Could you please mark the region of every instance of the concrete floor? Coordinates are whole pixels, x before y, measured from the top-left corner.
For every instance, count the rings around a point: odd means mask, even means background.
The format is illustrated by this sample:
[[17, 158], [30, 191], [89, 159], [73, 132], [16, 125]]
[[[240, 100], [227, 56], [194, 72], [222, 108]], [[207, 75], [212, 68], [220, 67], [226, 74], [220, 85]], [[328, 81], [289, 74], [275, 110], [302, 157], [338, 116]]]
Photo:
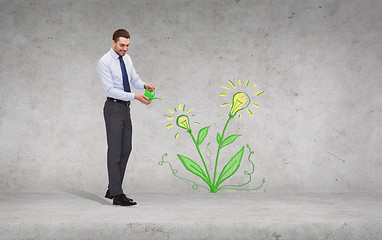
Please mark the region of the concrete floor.
[[320, 194], [270, 194], [258, 192], [241, 192], [212, 194], [204, 193], [175, 194], [155, 193], [146, 194], [142, 193], [131, 195], [139, 204], [133, 207], [123, 207], [111, 205], [111, 201], [104, 199], [102, 195], [80, 192], [68, 192], [66, 193], [20, 193], [14, 194], [0, 193], [0, 239], [162, 239], [295, 239], [382, 239], [382, 194], [373, 193]]

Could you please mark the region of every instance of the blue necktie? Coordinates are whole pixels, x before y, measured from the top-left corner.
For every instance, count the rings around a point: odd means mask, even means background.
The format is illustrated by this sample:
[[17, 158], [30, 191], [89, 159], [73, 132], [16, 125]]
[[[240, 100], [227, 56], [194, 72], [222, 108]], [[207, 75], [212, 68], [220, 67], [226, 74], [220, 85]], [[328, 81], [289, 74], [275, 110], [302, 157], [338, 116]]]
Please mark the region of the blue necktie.
[[128, 78], [125, 65], [123, 60], [121, 55], [120, 57], [119, 55], [120, 66], [121, 68], [123, 81], [124, 89], [125, 92], [131, 92], [130, 86], [128, 80]]

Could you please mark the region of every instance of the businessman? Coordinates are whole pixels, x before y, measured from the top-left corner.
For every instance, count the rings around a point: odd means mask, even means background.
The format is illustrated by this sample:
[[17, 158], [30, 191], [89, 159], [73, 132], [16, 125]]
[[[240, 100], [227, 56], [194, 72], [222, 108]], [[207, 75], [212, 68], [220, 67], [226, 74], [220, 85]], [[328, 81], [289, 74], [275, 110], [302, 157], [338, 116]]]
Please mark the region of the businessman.
[[114, 32], [112, 40], [112, 47], [98, 62], [97, 69], [107, 98], [105, 102], [103, 111], [106, 129], [107, 141], [108, 148], [107, 152], [108, 188], [105, 197], [113, 200], [113, 205], [130, 206], [138, 204], [134, 200], [126, 196], [123, 190], [122, 185], [128, 160], [132, 149], [132, 127], [130, 115], [130, 103], [136, 99], [143, 104], [148, 105], [151, 103], [145, 95], [132, 92], [131, 85], [136, 89], [142, 89], [151, 88], [155, 90], [155, 85], [143, 82], [135, 70], [131, 59], [127, 52], [130, 45], [130, 33], [124, 29], [119, 29]]

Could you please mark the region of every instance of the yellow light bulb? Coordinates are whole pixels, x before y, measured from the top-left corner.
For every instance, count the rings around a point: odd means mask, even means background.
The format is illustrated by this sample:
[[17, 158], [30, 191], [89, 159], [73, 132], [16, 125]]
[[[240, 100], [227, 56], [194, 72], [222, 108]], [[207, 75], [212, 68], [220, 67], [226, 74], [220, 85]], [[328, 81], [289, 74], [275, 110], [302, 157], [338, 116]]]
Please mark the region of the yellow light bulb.
[[246, 93], [242, 92], [238, 92], [233, 96], [232, 100], [232, 104], [230, 112], [231, 115], [234, 116], [240, 111], [244, 109], [248, 106], [250, 102], [250, 98], [249, 97]]
[[178, 117], [176, 121], [176, 124], [180, 127], [188, 131], [192, 129], [190, 129], [189, 119], [187, 115], [182, 115], [178, 116]]

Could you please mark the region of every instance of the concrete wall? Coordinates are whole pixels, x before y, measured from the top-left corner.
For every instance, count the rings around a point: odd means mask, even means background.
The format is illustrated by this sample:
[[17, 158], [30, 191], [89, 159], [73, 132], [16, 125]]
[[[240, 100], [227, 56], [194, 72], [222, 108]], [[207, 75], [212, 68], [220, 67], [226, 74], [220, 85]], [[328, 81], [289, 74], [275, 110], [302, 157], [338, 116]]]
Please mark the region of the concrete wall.
[[[325, 192], [380, 191], [382, 184], [380, 174], [382, 170], [382, 78], [382, 6], [380, 0], [285, 1], [251, 0], [197, 1], [156, 1], [152, 0], [128, 1], [14, 1], [0, 0], [0, 101], [0, 191], [86, 191], [102, 194], [107, 185], [106, 164], [106, 141], [102, 110], [105, 97], [96, 69], [97, 60], [110, 49], [112, 32], [119, 28], [125, 28], [131, 32], [131, 46], [129, 53], [142, 80], [157, 84], [157, 96], [164, 98], [147, 107], [137, 102], [132, 105], [134, 149], [128, 167], [125, 188], [128, 192], [192, 192], [191, 185], [174, 177], [167, 166], [157, 165], [164, 153], [169, 153], [167, 158], [179, 171], [179, 175], [195, 180], [184, 168], [176, 156], [177, 152], [197, 160], [197, 152], [185, 130], [175, 140], [176, 127], [166, 130], [168, 109], [184, 104], [188, 110], [194, 108], [194, 121], [200, 122], [199, 126], [192, 125], [194, 134], [203, 126], [211, 126], [209, 134], [202, 146], [201, 151], [213, 160], [216, 152], [215, 135], [224, 128], [229, 108], [219, 107], [226, 100], [218, 95], [225, 90], [219, 86], [228, 86], [228, 81], [248, 80], [258, 86], [250, 92], [266, 91], [254, 99], [262, 108], [251, 108], [255, 116], [244, 113], [241, 119], [235, 118], [228, 127], [227, 134], [243, 134], [236, 142], [222, 150], [222, 156], [227, 158], [247, 142], [254, 150], [255, 174], [249, 187], [257, 187], [264, 177], [267, 182], [260, 191], [275, 192]], [[238, 183], [246, 179], [242, 169], [230, 183]]]

